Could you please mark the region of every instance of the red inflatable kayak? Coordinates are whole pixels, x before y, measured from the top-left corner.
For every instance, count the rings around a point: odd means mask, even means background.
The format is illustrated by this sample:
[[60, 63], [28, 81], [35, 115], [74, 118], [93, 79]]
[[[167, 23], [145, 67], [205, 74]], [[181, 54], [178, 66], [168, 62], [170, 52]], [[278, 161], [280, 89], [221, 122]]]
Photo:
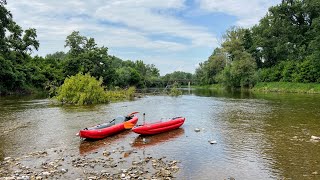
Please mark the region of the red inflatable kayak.
[[139, 134], [144, 135], [151, 135], [161, 133], [175, 129], [179, 128], [184, 122], [185, 120], [185, 118], [181, 117], [176, 117], [167, 121], [161, 122], [151, 123], [147, 123], [143, 125], [132, 128], [132, 131]]
[[126, 129], [130, 129], [137, 123], [138, 119], [138, 117], [134, 115], [130, 114], [129, 116], [123, 117], [125, 118], [123, 122], [116, 124], [115, 124], [114, 120], [108, 123], [100, 124], [96, 126], [88, 128], [81, 129], [79, 133], [78, 133], [81, 138], [96, 139], [101, 139], [106, 137], [120, 132], [125, 130]]

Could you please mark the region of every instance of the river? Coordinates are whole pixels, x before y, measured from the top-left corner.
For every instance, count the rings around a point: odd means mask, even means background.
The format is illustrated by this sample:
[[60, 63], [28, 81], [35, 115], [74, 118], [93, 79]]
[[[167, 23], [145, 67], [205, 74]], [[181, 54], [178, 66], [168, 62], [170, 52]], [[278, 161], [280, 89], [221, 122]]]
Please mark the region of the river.
[[[0, 161], [4, 161], [5, 157], [25, 157], [29, 152], [48, 151], [49, 155], [41, 162], [56, 159], [57, 154], [50, 155], [50, 152], [60, 152], [67, 162], [69, 157], [100, 157], [103, 151], [110, 151], [120, 148], [132, 150], [141, 156], [149, 156], [164, 157], [170, 160], [177, 160], [180, 170], [174, 175], [179, 179], [246, 179], [250, 180], [263, 179], [282, 179], [286, 178], [299, 179], [320, 179], [320, 142], [310, 140], [312, 135], [320, 137], [320, 95], [314, 94], [284, 94], [278, 93], [226, 92], [210, 90], [193, 89], [185, 92], [181, 97], [159, 96], [147, 96], [130, 101], [91, 106], [80, 106], [56, 105], [52, 100], [34, 97], [0, 97]], [[140, 111], [138, 125], [143, 122], [142, 112], [146, 114], [145, 122], [153, 122], [179, 116], [185, 117], [186, 121], [182, 127], [170, 132], [152, 136], [142, 137], [129, 131], [97, 141], [82, 141], [75, 135], [80, 129], [113, 119], [116, 115], [124, 115], [136, 111]], [[69, 179], [81, 178], [84, 174], [75, 169], [69, 163], [68, 172], [63, 177]], [[30, 166], [36, 166], [37, 160], [26, 160], [22, 162]], [[93, 167], [92, 170], [101, 170], [103, 167]], [[216, 144], [208, 143], [215, 140]], [[116, 168], [126, 168], [125, 165]], [[134, 155], [128, 155], [135, 159]]]

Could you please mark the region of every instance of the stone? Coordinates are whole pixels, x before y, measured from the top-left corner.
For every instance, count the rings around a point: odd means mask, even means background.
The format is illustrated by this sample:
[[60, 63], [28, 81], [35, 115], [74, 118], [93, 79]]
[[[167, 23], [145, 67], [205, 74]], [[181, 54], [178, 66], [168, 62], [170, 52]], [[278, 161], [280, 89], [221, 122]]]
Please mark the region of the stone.
[[212, 144], [216, 144], [218, 143], [214, 140], [210, 140], [209, 143]]
[[67, 173], [68, 171], [68, 169], [61, 169], [61, 173]]
[[320, 137], [316, 136], [311, 136], [311, 139], [314, 140], [320, 140]]
[[22, 177], [18, 177], [17, 180], [30, 180], [30, 177], [28, 176], [20, 176]]
[[46, 172], [42, 172], [42, 175], [45, 176], [49, 176], [50, 174], [51, 173], [44, 171]]
[[5, 157], [4, 160], [5, 161], [11, 160], [13, 158], [9, 157]]
[[103, 155], [105, 156], [109, 156], [111, 153], [108, 151], [103, 151]]
[[121, 175], [121, 178], [125, 178], [126, 176], [123, 172]]
[[43, 179], [42, 176], [36, 176], [36, 180], [42, 180]]
[[4, 177], [5, 180], [15, 180], [17, 178], [13, 177]]
[[195, 128], [194, 131], [196, 132], [200, 132], [200, 129], [199, 128]]

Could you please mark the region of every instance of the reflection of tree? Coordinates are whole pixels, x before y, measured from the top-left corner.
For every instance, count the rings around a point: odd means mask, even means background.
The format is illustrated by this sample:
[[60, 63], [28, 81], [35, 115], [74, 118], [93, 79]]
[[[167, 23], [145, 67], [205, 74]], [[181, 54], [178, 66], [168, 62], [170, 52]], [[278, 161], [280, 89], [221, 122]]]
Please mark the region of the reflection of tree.
[[239, 160], [243, 158], [244, 162], [252, 160], [251, 164], [256, 163], [260, 166], [258, 170], [261, 171], [261, 167], [272, 177], [282, 178], [303, 179], [317, 178], [312, 173], [319, 173], [320, 165], [320, 143], [309, 142], [311, 135], [319, 135], [320, 124], [319, 123], [320, 115], [318, 110], [320, 106], [319, 95], [273, 94], [255, 94], [255, 97], [264, 100], [250, 100], [246, 99], [242, 100], [233, 99], [233, 100], [228, 99], [224, 107], [219, 107], [223, 109], [223, 113], [220, 113], [221, 119], [220, 123], [224, 140], [227, 149], [230, 153], [230, 157]]
[[267, 175], [272, 176], [274, 175], [272, 171], [270, 173], [268, 162], [264, 158], [263, 149], [265, 148], [266, 142], [264, 138], [265, 119], [272, 112], [266, 101], [251, 99], [226, 99], [222, 105], [216, 110], [220, 112], [215, 116], [219, 116], [218, 119], [217, 125], [221, 134], [221, 138], [223, 138], [225, 152], [228, 158], [232, 159], [230, 166], [239, 167], [244, 167], [250, 165], [251, 172], [248, 177], [258, 175], [261, 177], [265, 177], [264, 173], [267, 172]]
[[279, 178], [305, 179], [315, 177], [312, 173], [319, 173], [320, 165], [320, 143], [309, 142], [311, 135], [318, 135], [320, 127], [319, 119], [320, 95], [274, 94], [268, 94], [255, 94], [255, 97], [264, 100], [229, 100], [225, 106], [222, 114], [221, 129], [225, 129], [223, 133], [224, 142], [231, 153], [231, 157], [239, 159], [244, 157], [246, 162], [251, 159], [261, 162], [263, 169], [266, 169], [268, 174], [273, 175]]
[[282, 95], [284, 96], [272, 97], [267, 97], [270, 99], [277, 99], [273, 105], [273, 113], [267, 118], [266, 122], [268, 123], [263, 132], [266, 143], [265, 147], [263, 150], [263, 154], [272, 158], [272, 169], [279, 170], [281, 174], [281, 178], [304, 179], [317, 178], [311, 173], [318, 172], [319, 174], [320, 164], [320, 143], [313, 143], [309, 141], [311, 136], [319, 133], [320, 126], [319, 122], [320, 116], [318, 109], [320, 106], [320, 101], [318, 100], [319, 96], [310, 95]]
[[241, 90], [221, 89], [202, 89], [198, 88], [200, 89], [192, 89], [192, 94], [194, 94], [198, 96], [211, 97], [223, 97], [240, 99], [245, 98], [253, 98], [254, 96], [254, 95], [251, 91], [247, 90]]

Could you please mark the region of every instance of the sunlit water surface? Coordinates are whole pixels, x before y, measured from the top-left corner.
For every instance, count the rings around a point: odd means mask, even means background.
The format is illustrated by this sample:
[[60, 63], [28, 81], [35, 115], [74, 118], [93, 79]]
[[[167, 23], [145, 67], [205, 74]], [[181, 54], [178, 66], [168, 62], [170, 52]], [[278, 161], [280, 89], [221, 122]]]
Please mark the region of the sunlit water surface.
[[[30, 152], [55, 148], [62, 149], [67, 153], [77, 154], [82, 156], [96, 154], [106, 149], [112, 149], [115, 144], [140, 151], [143, 155], [162, 156], [180, 161], [178, 165], [181, 169], [177, 175], [177, 179], [226, 179], [230, 178], [241, 179], [280, 179], [284, 178], [301, 179], [320, 179], [316, 172], [320, 173], [320, 142], [310, 141], [311, 135], [320, 136], [320, 95], [290, 94], [272, 94], [232, 93], [203, 90], [192, 90], [179, 97], [161, 96], [148, 96], [132, 101], [93, 106], [66, 106], [54, 105], [50, 100], [32, 97], [0, 97], [0, 160], [7, 156], [18, 157]], [[142, 137], [130, 131], [125, 132], [99, 141], [82, 141], [75, 135], [80, 129], [113, 119], [115, 116], [127, 114], [134, 111], [139, 111], [139, 125], [143, 122], [142, 113], [146, 113], [145, 122], [153, 122], [179, 116], [183, 116], [187, 119], [181, 128], [170, 132], [147, 137]], [[209, 141], [216, 141], [216, 144], [210, 144]], [[196, 132], [197, 127], [201, 132]], [[146, 143], [141, 142], [145, 138]]]

